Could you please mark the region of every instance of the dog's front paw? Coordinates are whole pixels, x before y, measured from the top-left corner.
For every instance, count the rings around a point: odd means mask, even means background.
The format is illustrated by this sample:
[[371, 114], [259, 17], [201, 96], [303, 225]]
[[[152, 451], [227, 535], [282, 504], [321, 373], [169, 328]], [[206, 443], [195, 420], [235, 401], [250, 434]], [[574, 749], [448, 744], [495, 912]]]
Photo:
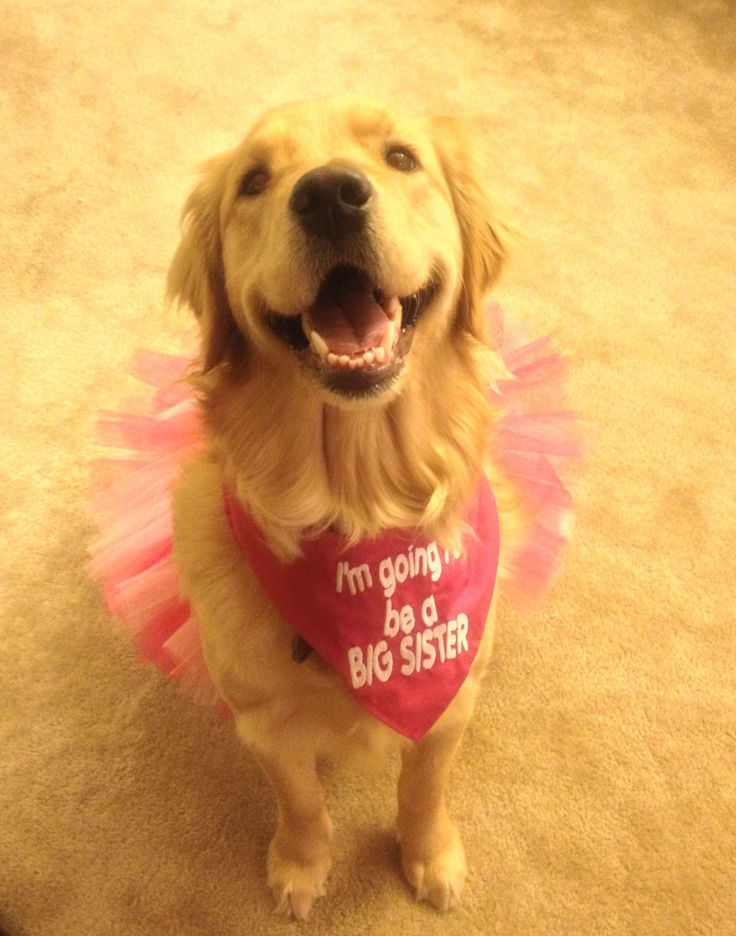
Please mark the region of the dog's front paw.
[[449, 911], [459, 902], [467, 875], [465, 854], [460, 835], [455, 825], [448, 821], [441, 829], [426, 830], [424, 834], [417, 836], [399, 836], [403, 871], [408, 882], [415, 889], [417, 900], [428, 902], [440, 911]]
[[316, 899], [325, 894], [325, 886], [331, 865], [331, 861], [328, 847], [321, 843], [316, 847], [306, 849], [303, 841], [298, 843], [290, 842], [287, 835], [277, 832], [269, 848], [267, 869], [269, 886], [272, 890], [276, 902], [275, 913], [299, 920], [306, 920]]

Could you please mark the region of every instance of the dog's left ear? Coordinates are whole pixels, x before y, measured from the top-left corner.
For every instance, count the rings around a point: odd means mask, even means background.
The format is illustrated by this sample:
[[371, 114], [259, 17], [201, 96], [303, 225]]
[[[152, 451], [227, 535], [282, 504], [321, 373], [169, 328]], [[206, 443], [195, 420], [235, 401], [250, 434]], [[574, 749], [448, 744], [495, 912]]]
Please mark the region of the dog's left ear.
[[502, 236], [502, 224], [494, 216], [494, 212], [485, 190], [484, 168], [477, 154], [479, 149], [470, 139], [467, 127], [454, 118], [435, 118], [430, 123], [436, 151], [451, 194], [460, 229], [463, 251], [463, 288], [459, 296], [456, 324], [479, 340], [485, 341], [488, 331], [484, 308], [484, 298], [498, 277], [507, 256]]

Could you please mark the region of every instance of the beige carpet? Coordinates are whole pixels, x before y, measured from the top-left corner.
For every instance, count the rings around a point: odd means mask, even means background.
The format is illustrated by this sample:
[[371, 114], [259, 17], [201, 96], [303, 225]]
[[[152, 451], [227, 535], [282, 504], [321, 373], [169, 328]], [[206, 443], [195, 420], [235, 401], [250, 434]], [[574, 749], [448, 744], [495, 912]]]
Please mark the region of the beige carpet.
[[223, 720], [182, 700], [158, 674], [138, 669], [128, 646], [114, 631], [83, 571], [90, 526], [84, 506], [96, 411], [131, 392], [123, 367], [136, 346], [174, 348], [182, 324], [161, 312], [164, 273], [175, 244], [178, 212], [197, 160], [236, 140], [265, 104], [350, 89], [398, 98], [411, 110], [467, 113], [478, 122], [491, 156], [490, 184], [526, 239], [499, 293], [508, 306], [554, 334], [572, 357], [575, 400], [594, 428], [595, 443], [581, 491], [577, 529], [564, 574], [545, 605], [526, 619], [504, 612], [489, 684], [454, 776], [451, 801], [464, 830], [472, 874], [464, 906], [445, 919], [414, 903], [399, 876], [390, 833], [393, 811], [392, 776], [350, 777], [330, 783], [338, 846], [330, 891], [302, 932], [315, 934], [694, 935], [736, 933], [735, 827], [734, 556], [735, 298], [736, 10], [720, 0], [579, 0], [300, 2], [5, 0], [0, 11], [2, 230], [0, 377], [2, 384], [2, 630], [0, 636], [0, 925], [11, 936], [223, 936], [288, 932], [272, 915], [262, 867], [274, 815], [267, 787]]

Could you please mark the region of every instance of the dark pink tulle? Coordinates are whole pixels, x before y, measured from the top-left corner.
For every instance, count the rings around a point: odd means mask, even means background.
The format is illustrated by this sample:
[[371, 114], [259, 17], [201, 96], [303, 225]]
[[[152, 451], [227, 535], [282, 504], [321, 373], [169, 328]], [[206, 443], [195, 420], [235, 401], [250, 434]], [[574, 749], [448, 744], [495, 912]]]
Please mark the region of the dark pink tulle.
[[[90, 553], [89, 574], [102, 583], [107, 608], [136, 646], [140, 658], [181, 681], [188, 694], [201, 703], [223, 705], [208, 674], [196, 623], [188, 604], [180, 597], [178, 577], [173, 559], [171, 493], [182, 464], [203, 448], [198, 402], [186, 375], [193, 357], [143, 351], [135, 355], [130, 372], [152, 388], [144, 398], [130, 401], [122, 412], [102, 412], [99, 422], [99, 442], [112, 451], [93, 465], [93, 491], [89, 502], [100, 531]], [[503, 412], [494, 443], [494, 458], [519, 489], [533, 528], [527, 541], [501, 572], [501, 588], [511, 599], [522, 600], [541, 596], [558, 570], [572, 509], [572, 496], [558, 474], [560, 465], [580, 457], [576, 416], [564, 407], [565, 364], [547, 337], [526, 342], [506, 329], [501, 308], [492, 303], [487, 311], [510, 377], [489, 391]]]

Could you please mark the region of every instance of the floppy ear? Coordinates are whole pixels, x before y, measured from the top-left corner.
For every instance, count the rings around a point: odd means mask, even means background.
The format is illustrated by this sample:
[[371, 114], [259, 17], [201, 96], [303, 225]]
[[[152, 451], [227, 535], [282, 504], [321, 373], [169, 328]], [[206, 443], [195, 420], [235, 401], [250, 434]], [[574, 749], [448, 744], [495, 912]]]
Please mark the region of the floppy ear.
[[452, 118], [436, 118], [431, 122], [436, 152], [452, 196], [455, 213], [459, 223], [463, 252], [463, 286], [458, 302], [456, 325], [483, 342], [487, 341], [488, 329], [484, 308], [484, 297], [498, 277], [506, 257], [506, 251], [500, 233], [501, 224], [494, 216], [490, 201], [484, 189], [484, 169], [476, 147], [469, 139], [467, 130], [460, 121]]
[[229, 306], [225, 286], [219, 216], [219, 210], [231, 157], [231, 153], [224, 153], [206, 162], [202, 167], [203, 177], [187, 199], [182, 214], [183, 233], [169, 270], [167, 282], [167, 297], [191, 308], [201, 324], [203, 345], [202, 373], [206, 373], [223, 363], [232, 363], [241, 356], [244, 349], [243, 337], [237, 326]]

